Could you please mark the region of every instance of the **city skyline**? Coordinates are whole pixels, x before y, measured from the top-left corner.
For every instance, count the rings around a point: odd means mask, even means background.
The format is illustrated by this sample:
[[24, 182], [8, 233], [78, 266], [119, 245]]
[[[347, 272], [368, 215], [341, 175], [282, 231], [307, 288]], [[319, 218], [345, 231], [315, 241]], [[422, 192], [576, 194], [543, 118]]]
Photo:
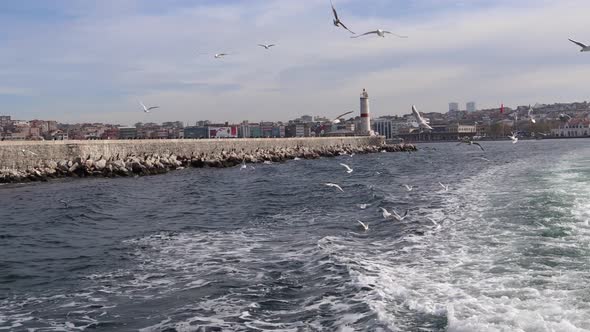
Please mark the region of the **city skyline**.
[[[380, 27], [408, 35], [408, 39], [384, 38], [349, 39], [350, 34], [332, 26], [329, 1], [320, 0], [298, 1], [174, 1], [163, 4], [153, 1], [126, 0], [95, 3], [60, 1], [49, 4], [30, 1], [5, 1], [0, 6], [2, 25], [0, 53], [0, 113], [23, 119], [47, 118], [70, 122], [110, 122], [115, 123], [162, 122], [171, 119], [193, 122], [200, 119], [209, 119], [214, 122], [252, 120], [279, 121], [307, 114], [332, 116], [348, 110], [358, 111], [358, 94], [364, 87], [370, 92], [373, 115], [406, 114], [414, 103], [424, 112], [444, 112], [450, 98], [466, 101], [476, 100], [479, 108], [494, 108], [500, 105], [521, 105], [586, 99], [585, 78], [590, 72], [586, 65], [590, 60], [568, 41], [568, 36], [586, 43], [590, 41], [583, 14], [590, 4], [576, 0], [553, 3], [549, 1], [440, 1], [418, 0], [410, 4], [399, 1], [334, 1], [342, 20], [354, 31], [360, 33]], [[149, 114], [142, 113], [138, 100], [162, 107]], [[260, 48], [258, 43], [277, 43], [270, 51]], [[213, 53], [230, 52], [224, 59], [213, 59]]]

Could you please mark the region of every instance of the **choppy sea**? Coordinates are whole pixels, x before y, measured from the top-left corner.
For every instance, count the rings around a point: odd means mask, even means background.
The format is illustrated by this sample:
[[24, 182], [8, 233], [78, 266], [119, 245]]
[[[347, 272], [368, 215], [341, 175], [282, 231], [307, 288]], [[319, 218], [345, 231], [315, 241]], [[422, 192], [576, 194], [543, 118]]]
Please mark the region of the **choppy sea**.
[[[163, 175], [137, 178], [60, 180], [43, 183], [0, 186], [0, 330], [17, 331], [388, 331], [590, 331], [590, 145], [588, 140], [542, 140], [517, 142], [482, 142], [485, 152], [474, 146], [447, 144], [420, 145], [417, 153], [382, 153], [313, 160], [295, 160], [280, 164], [254, 165], [254, 169], [188, 169]], [[409, 214], [401, 221], [384, 219], [380, 208]], [[338, 183], [344, 192], [323, 184]], [[354, 169], [349, 175], [340, 162]], [[366, 232], [356, 220], [369, 224]]]

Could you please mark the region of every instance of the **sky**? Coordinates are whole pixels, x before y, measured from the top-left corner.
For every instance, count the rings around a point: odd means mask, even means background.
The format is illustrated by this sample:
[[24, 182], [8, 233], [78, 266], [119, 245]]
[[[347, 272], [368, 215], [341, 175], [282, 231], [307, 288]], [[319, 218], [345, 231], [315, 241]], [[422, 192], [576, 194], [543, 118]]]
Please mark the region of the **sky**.
[[[383, 38], [374, 35], [351, 39], [349, 32], [333, 26], [330, 0], [56, 0], [2, 0], [0, 4], [0, 114], [19, 119], [50, 119], [68, 123], [97, 122], [128, 124], [147, 122], [211, 120], [215, 122], [284, 121], [307, 114], [331, 117], [350, 110], [359, 110], [359, 94], [365, 87], [370, 95], [372, 116], [408, 114], [413, 103], [423, 112], [447, 112], [449, 102], [475, 101], [479, 108], [561, 102], [589, 100], [590, 52], [582, 53], [568, 38], [590, 44], [590, 26], [587, 22], [590, 0], [333, 0], [342, 21], [353, 31], [360, 33], [380, 28], [410, 37], [404, 40], [390, 35]], [[161, 107], [149, 114], [143, 113], [138, 101]], [[273, 43], [278, 45], [268, 50], [258, 47], [259, 43]], [[212, 56], [221, 52], [230, 54], [220, 60]]]

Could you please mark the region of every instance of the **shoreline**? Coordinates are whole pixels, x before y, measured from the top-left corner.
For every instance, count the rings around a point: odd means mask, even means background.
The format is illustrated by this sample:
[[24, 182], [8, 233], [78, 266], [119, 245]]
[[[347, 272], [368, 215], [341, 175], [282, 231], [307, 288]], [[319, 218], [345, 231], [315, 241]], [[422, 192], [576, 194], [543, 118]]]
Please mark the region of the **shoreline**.
[[[533, 141], [552, 140], [556, 140], [579, 139], [586, 139], [590, 138], [590, 136], [586, 137], [546, 137], [538, 139], [534, 138], [519, 138], [519, 140], [526, 141]], [[433, 140], [431, 141], [408, 141], [407, 144], [416, 144], [437, 143], [459, 143], [461, 140]], [[505, 138], [500, 138], [496, 139], [482, 139], [474, 140], [474, 142], [501, 142], [506, 141], [510, 142], [509, 138], [503, 139]]]

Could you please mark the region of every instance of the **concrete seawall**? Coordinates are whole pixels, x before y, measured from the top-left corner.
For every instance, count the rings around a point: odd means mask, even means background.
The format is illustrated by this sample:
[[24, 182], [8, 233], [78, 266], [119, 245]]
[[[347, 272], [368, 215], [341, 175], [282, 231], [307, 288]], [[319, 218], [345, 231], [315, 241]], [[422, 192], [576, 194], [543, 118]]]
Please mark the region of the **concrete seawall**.
[[331, 146], [348, 146], [354, 148], [369, 146], [379, 146], [384, 144], [384, 137], [344, 137], [342, 138], [293, 138], [271, 139], [236, 139], [166, 140], [133, 140], [43, 141], [27, 141], [23, 142], [7, 141], [0, 142], [0, 169], [24, 170], [28, 168], [40, 166], [48, 161], [73, 160], [75, 157], [97, 159], [101, 156], [106, 159], [115, 158], [118, 154], [122, 157], [132, 154], [137, 155], [152, 154], [163, 155], [176, 154], [174, 155], [209, 154], [224, 151], [242, 151], [246, 153], [251, 153], [259, 149], [269, 150], [279, 148], [292, 148], [303, 147], [311, 149], [325, 148]]
[[159, 174], [188, 167], [231, 167], [242, 164], [243, 169], [246, 163], [279, 162], [291, 159], [313, 159], [323, 157], [333, 157], [345, 154], [362, 154], [378, 152], [391, 152], [416, 151], [416, 146], [406, 144], [392, 145], [385, 144], [383, 137], [348, 137], [344, 138], [300, 138], [278, 139], [237, 139], [215, 140], [134, 140], [14, 142], [0, 142], [0, 183], [36, 181], [46, 181], [51, 178], [96, 176], [109, 177], [147, 175]]

